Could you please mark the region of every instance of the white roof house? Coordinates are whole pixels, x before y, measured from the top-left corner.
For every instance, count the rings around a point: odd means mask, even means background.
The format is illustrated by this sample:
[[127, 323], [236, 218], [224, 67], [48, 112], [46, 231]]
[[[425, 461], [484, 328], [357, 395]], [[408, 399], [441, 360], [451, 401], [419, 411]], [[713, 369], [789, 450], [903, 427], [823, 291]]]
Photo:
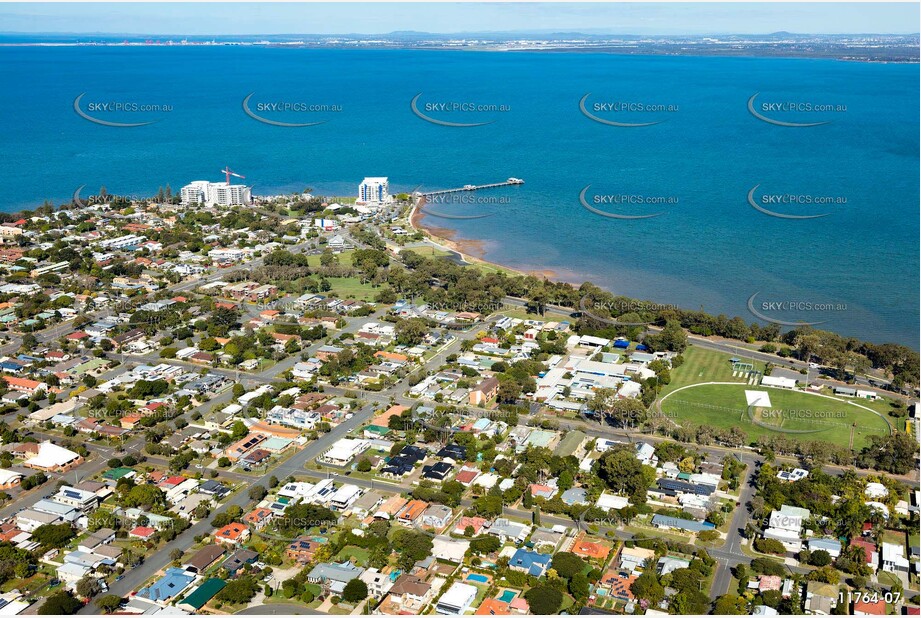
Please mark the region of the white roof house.
[[348, 508], [361, 494], [361, 489], [355, 485], [347, 484], [340, 487], [329, 499], [329, 503], [332, 508], [341, 509]]
[[887, 496], [889, 492], [887, 488], [882, 483], [874, 482], [868, 482], [865, 489], [865, 495], [869, 498], [883, 498]]
[[455, 582], [439, 599], [435, 609], [436, 613], [444, 615], [463, 614], [469, 609], [476, 597], [478, 590], [475, 586], [459, 582]]
[[655, 453], [655, 449], [650, 443], [637, 443], [635, 448], [636, 454], [636, 458], [644, 464], [646, 465], [655, 466], [657, 465], [658, 459]]
[[617, 510], [622, 509], [630, 505], [629, 498], [622, 496], [612, 495], [605, 492], [598, 497], [595, 507], [605, 510]]
[[802, 545], [801, 540], [802, 528], [811, 513], [806, 509], [785, 505], [783, 505], [781, 509], [772, 511], [769, 520], [769, 528], [763, 533], [764, 538], [777, 540], [784, 544], [789, 551], [799, 551]]
[[432, 556], [438, 559], [456, 563], [461, 563], [470, 545], [469, 541], [442, 536], [436, 536], [433, 540]]
[[371, 444], [369, 440], [343, 438], [336, 442], [322, 457], [325, 460], [336, 465], [345, 465], [356, 456], [369, 448]]
[[21, 473], [12, 470], [6, 469], [0, 469], [0, 486], [9, 486], [17, 483], [21, 480], [24, 475]]
[[38, 453], [27, 462], [30, 467], [51, 470], [65, 466], [77, 460], [80, 456], [79, 454], [54, 444], [49, 441], [45, 441], [40, 444]]
[[881, 547], [882, 551], [882, 570], [890, 572], [902, 571], [909, 572], [909, 562], [905, 555], [905, 549], [903, 545], [888, 543], [884, 542]]

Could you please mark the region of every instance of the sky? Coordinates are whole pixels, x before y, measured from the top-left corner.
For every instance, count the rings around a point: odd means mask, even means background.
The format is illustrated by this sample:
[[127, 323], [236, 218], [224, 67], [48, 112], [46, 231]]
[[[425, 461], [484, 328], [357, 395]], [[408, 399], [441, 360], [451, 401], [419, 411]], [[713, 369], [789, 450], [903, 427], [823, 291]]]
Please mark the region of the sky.
[[816, 34], [879, 33], [902, 34], [917, 33], [921, 9], [917, 2], [891, 3], [802, 3], [795, 2], [745, 3], [477, 3], [471, 2], [369, 3], [7, 3], [0, 4], [0, 31], [8, 33], [56, 33], [182, 35], [384, 34], [400, 30], [439, 33], [533, 31], [626, 34], [758, 34], [782, 31]]

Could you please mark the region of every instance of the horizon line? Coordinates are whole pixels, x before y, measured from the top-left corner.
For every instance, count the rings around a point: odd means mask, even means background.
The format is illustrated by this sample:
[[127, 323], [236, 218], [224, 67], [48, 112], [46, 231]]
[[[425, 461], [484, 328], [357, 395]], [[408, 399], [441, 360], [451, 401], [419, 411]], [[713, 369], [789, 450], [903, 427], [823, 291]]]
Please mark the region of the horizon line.
[[840, 32], [818, 32], [777, 30], [769, 32], [719, 31], [706, 32], [666, 33], [616, 32], [602, 32], [587, 30], [574, 30], [570, 29], [556, 30], [541, 29], [537, 30], [520, 29], [522, 30], [470, 30], [450, 32], [407, 30], [397, 30], [386, 32], [350, 32], [328, 33], [306, 32], [266, 33], [261, 32], [247, 33], [225, 33], [191, 34], [176, 32], [169, 33], [84, 31], [54, 31], [40, 32], [0, 30], [0, 36], [13, 35], [36, 38], [47, 36], [65, 36], [76, 35], [85, 36], [184, 37], [206, 38], [215, 37], [301, 37], [305, 36], [316, 37], [368, 36], [424, 35], [447, 36], [472, 35], [514, 35], [529, 34], [533, 35], [576, 34], [590, 36], [686, 37], [723, 36], [760, 36], [783, 35], [808, 36], [881, 36], [921, 36], [921, 31], [905, 32], [868, 31]]

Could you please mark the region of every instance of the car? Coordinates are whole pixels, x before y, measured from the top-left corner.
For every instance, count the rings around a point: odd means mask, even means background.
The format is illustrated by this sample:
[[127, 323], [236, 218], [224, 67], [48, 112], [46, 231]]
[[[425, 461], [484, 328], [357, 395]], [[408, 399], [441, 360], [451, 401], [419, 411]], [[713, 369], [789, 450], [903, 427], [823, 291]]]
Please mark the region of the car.
[[821, 365], [817, 363], [809, 363], [809, 367], [812, 369], [817, 369], [821, 368]]
[[124, 577], [124, 575], [118, 575], [115, 580], [115, 582], [121, 581]]

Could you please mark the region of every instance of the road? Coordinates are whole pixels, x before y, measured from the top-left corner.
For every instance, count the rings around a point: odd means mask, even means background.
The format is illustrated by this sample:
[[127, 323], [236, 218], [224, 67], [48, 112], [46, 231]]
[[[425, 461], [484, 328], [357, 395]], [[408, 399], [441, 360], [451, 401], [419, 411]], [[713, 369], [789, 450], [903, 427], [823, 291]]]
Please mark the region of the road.
[[310, 609], [302, 605], [284, 604], [269, 604], [250, 607], [243, 609], [234, 615], [327, 615], [322, 612]]
[[751, 465], [747, 465], [739, 484], [741, 490], [727, 534], [727, 539], [721, 547], [710, 553], [717, 561], [717, 565], [710, 591], [711, 600], [728, 592], [732, 576], [729, 561], [736, 558], [744, 556], [741, 547], [743, 533], [750, 518], [747, 506], [757, 489], [754, 480], [754, 470]]

